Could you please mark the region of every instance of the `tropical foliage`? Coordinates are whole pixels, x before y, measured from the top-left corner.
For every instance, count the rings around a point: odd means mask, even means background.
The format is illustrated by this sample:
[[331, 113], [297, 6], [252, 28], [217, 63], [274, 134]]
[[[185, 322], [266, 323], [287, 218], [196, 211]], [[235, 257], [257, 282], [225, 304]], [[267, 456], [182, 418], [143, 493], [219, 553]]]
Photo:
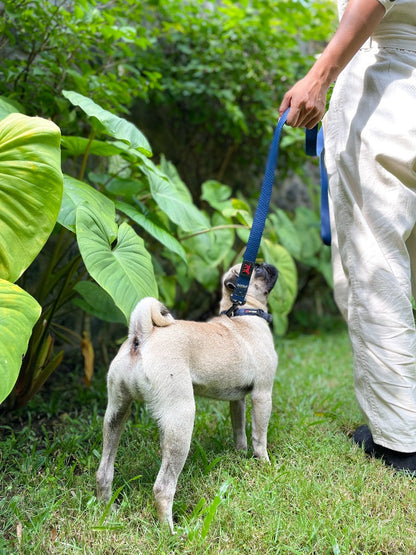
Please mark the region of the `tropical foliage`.
[[[145, 295], [157, 295], [180, 316], [197, 317], [214, 312], [220, 275], [231, 264], [240, 261], [251, 223], [259, 185], [253, 191], [252, 177], [261, 173], [279, 95], [308, 63], [309, 57], [302, 52], [319, 22], [321, 40], [329, 33], [332, 11], [318, 2], [195, 2], [168, 0], [103, 4], [92, 0], [7, 0], [0, 5], [3, 17], [0, 53], [4, 61], [0, 69], [0, 153], [7, 153], [0, 170], [2, 194], [1, 259], [1, 294], [13, 315], [0, 321], [0, 342], [3, 346], [2, 363], [4, 389], [0, 390], [0, 400], [5, 398], [19, 377], [9, 400], [12, 407], [25, 404], [61, 362], [64, 354], [53, 345], [75, 336], [84, 354], [87, 382], [92, 378], [93, 350], [88, 317], [74, 321], [74, 308], [105, 321], [126, 324], [136, 302]], [[298, 289], [297, 260], [329, 279], [329, 257], [319, 239], [319, 218], [314, 211], [300, 206], [291, 215], [273, 205], [268, 219], [260, 255], [279, 268], [280, 277], [271, 302], [275, 333], [283, 335]], [[304, 159], [296, 134], [288, 130], [284, 139], [292, 148], [283, 155], [285, 171]], [[243, 185], [241, 173], [232, 178], [233, 159], [246, 168], [247, 182]], [[59, 129], [49, 120], [24, 116], [23, 112], [50, 118], [60, 125], [63, 179], [60, 168]], [[47, 130], [49, 150], [39, 143], [43, 128]], [[10, 331], [19, 338], [10, 354]], [[25, 176], [19, 175], [22, 160], [27, 164]], [[33, 133], [23, 133], [23, 126], [34, 125]], [[38, 172], [39, 160], [45, 166], [44, 176]], [[141, 119], [146, 134], [133, 122]], [[301, 45], [297, 27], [303, 25]], [[20, 145], [21, 134], [29, 147]], [[162, 154], [165, 149], [175, 165]], [[296, 24], [288, 16], [296, 13]]]
[[0, 122], [0, 299], [0, 400], [4, 399], [10, 392], [18, 376], [23, 355], [26, 350], [32, 329], [40, 314], [41, 309], [37, 301], [14, 283], [37, 256], [53, 229], [60, 207], [62, 195], [62, 175], [60, 167], [60, 131], [56, 125], [41, 118], [33, 118], [18, 114], [10, 114]]

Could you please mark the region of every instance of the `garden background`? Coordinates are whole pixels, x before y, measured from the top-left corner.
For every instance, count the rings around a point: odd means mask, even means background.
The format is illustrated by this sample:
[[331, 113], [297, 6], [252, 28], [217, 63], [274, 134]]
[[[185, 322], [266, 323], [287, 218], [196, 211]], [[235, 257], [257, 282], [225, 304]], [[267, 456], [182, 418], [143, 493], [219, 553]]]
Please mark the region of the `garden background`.
[[267, 154], [283, 93], [308, 69], [336, 27], [334, 2], [293, 1], [112, 0], [7, 0], [0, 3], [0, 335], [1, 518], [4, 532], [0, 545], [4, 553], [246, 553], [416, 553], [413, 482], [365, 459], [347, 438], [360, 421], [352, 390], [351, 363], [347, 336], [332, 299], [329, 250], [319, 238], [319, 177], [316, 162], [305, 157], [303, 131], [285, 128], [272, 202], [259, 257], [279, 267], [279, 279], [270, 301], [276, 347], [280, 356], [269, 441], [272, 464], [267, 468], [232, 451], [227, 409], [222, 404], [200, 401], [193, 443], [176, 498], [178, 534], [172, 538], [157, 526], [150, 490], [159, 464], [157, 430], [144, 407], [136, 407], [121, 443], [115, 482], [122, 506], [115, 517], [95, 501], [94, 475], [99, 461], [102, 417], [105, 409], [105, 370], [124, 337], [130, 312], [143, 295], [157, 296], [180, 318], [204, 320], [217, 312], [220, 276], [229, 266], [241, 260], [259, 193]]

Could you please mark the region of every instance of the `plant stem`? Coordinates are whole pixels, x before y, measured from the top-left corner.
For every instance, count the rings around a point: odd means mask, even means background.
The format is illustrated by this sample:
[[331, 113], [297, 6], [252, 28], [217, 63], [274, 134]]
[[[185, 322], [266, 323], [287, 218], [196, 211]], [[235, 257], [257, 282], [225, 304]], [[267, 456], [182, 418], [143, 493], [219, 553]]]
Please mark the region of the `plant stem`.
[[94, 139], [96, 134], [94, 130], [92, 130], [90, 134], [88, 143], [85, 151], [84, 154], [81, 167], [79, 174], [79, 180], [81, 181], [83, 180], [87, 162], [92, 142]]
[[215, 226], [211, 228], [204, 230], [199, 231], [179, 238], [179, 241], [183, 241], [199, 235], [219, 230], [228, 229], [244, 229], [248, 230], [249, 228], [248, 226], [240, 224], [226, 224], [228, 225], [223, 225]]

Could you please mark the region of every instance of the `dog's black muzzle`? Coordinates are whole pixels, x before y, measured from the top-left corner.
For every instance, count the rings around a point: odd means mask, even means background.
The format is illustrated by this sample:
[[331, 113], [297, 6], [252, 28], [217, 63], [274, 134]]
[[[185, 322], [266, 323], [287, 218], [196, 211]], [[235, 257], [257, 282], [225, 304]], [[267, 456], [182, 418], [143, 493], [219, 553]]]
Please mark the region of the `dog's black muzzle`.
[[276, 267], [272, 265], [264, 263], [258, 264], [256, 262], [254, 270], [256, 278], [264, 279], [266, 283], [267, 287], [267, 292], [270, 293], [274, 286], [277, 280], [278, 276], [278, 271]]

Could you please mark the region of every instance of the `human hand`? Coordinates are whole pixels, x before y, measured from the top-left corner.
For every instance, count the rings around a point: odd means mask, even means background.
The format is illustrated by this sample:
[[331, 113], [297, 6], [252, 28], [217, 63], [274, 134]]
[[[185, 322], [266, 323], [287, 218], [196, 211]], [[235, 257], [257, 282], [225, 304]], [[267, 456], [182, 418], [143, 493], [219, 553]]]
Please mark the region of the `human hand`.
[[326, 106], [326, 97], [329, 86], [333, 83], [358, 50], [373, 32], [385, 14], [385, 7], [377, 0], [349, 0], [348, 4], [336, 33], [306, 76], [295, 84], [285, 95], [279, 110], [280, 115], [290, 107], [287, 119], [287, 124], [293, 127], [302, 127], [313, 128], [323, 117]]
[[324, 115], [326, 104], [327, 85], [322, 83], [311, 75], [307, 74], [304, 78], [297, 82], [285, 95], [279, 109], [280, 116], [287, 108], [291, 107], [286, 122], [289, 126], [296, 127], [306, 127], [310, 129], [317, 125]]

